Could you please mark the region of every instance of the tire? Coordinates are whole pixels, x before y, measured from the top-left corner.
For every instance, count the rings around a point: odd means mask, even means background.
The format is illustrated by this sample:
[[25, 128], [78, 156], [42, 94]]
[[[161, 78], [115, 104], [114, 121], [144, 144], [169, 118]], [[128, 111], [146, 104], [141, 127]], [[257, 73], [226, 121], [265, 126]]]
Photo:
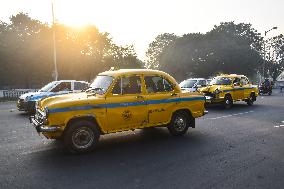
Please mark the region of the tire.
[[194, 118], [186, 112], [184, 111], [179, 111], [175, 113], [174, 113], [171, 120], [170, 124], [168, 125], [168, 129], [170, 133], [174, 136], [180, 136], [184, 135], [187, 131], [191, 124], [191, 122]]
[[84, 120], [80, 120], [73, 123], [68, 127], [66, 132], [64, 134], [64, 143], [70, 153], [83, 153], [92, 151], [95, 147], [98, 142], [100, 137], [100, 133], [98, 128], [97, 125], [89, 121]]
[[224, 101], [223, 104], [225, 109], [230, 109], [232, 107], [233, 103], [232, 97], [229, 95], [225, 95]]
[[256, 98], [254, 93], [251, 93], [250, 96], [246, 101], [249, 106], [252, 106], [255, 100], [255, 98]]

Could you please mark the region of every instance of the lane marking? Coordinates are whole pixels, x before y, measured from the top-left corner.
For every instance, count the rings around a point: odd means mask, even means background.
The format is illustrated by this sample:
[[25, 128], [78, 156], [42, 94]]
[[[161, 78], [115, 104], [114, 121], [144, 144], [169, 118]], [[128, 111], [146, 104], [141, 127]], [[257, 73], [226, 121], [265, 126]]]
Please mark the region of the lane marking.
[[246, 114], [248, 114], [253, 112], [255, 111], [246, 111], [248, 112], [243, 112], [231, 114], [227, 115], [221, 116], [210, 118], [205, 118], [202, 120], [214, 120], [219, 119], [226, 118], [230, 117], [235, 116]]

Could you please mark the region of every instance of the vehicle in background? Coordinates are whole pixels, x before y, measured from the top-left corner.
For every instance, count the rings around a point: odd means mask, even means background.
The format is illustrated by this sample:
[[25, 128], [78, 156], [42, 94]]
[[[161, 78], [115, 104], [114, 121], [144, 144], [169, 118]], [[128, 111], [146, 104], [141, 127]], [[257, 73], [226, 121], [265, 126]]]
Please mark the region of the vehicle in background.
[[70, 152], [78, 153], [92, 150], [98, 142], [100, 135], [137, 129], [142, 129], [152, 127], [167, 127], [171, 134], [177, 136], [185, 134], [189, 127], [195, 128], [195, 118], [203, 116], [206, 112], [204, 107], [205, 99], [203, 95], [198, 93], [183, 93], [174, 78], [164, 72], [155, 70], [145, 69], [122, 69], [124, 70], [109, 71], [100, 73], [93, 82], [88, 90], [81, 93], [64, 95], [46, 98], [37, 102], [36, 115], [29, 118], [37, 130], [49, 139], [62, 139]]
[[207, 80], [203, 78], [191, 78], [186, 80], [185, 80], [180, 83], [179, 86], [180, 86], [182, 90], [189, 92], [194, 92], [198, 90], [198, 88], [204, 87], [208, 85], [208, 80]]
[[233, 102], [238, 101], [243, 101], [247, 102], [248, 105], [253, 105], [253, 102], [256, 101], [256, 97], [258, 96], [258, 88], [256, 85], [252, 85], [246, 76], [242, 75], [232, 74], [226, 75], [228, 74], [224, 74], [213, 78], [209, 86], [202, 88], [198, 90], [203, 93], [206, 98], [206, 102], [209, 103], [219, 103], [223, 104], [225, 108], [230, 108], [233, 104]]
[[89, 83], [84, 81], [68, 80], [61, 80], [59, 81], [54, 81], [49, 83], [39, 90], [40, 91], [26, 93], [20, 96], [17, 103], [17, 107], [19, 111], [23, 111], [28, 112], [32, 115], [35, 111], [35, 102], [43, 98], [53, 96], [65, 94], [73, 92], [79, 92], [89, 87]]
[[263, 95], [266, 94], [270, 95], [272, 94], [273, 82], [269, 81], [269, 79], [265, 79], [264, 81], [259, 84], [259, 95]]

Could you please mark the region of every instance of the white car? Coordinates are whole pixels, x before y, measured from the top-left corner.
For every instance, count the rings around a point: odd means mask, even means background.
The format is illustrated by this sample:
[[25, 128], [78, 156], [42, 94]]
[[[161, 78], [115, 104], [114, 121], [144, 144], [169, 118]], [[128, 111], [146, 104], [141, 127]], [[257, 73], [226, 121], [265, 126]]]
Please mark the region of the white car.
[[209, 79], [199, 78], [192, 78], [185, 80], [180, 83], [179, 86], [180, 86], [182, 90], [189, 92], [193, 92], [197, 91], [198, 88], [207, 86], [208, 84], [209, 86], [210, 81]]
[[67, 80], [61, 80], [59, 81], [54, 81], [49, 83], [39, 90], [40, 91], [26, 93], [20, 96], [18, 100], [17, 107], [19, 111], [23, 111], [31, 113], [34, 113], [35, 109], [35, 102], [43, 98], [53, 96], [65, 94], [73, 92], [79, 92], [89, 87], [89, 83], [85, 81]]

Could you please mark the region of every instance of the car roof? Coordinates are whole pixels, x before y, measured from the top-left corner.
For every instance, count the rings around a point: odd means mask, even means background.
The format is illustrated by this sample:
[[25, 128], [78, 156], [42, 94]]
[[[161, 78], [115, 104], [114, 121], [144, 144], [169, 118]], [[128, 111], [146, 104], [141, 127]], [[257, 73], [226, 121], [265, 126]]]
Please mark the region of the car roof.
[[56, 81], [53, 82], [78, 82], [89, 83], [85, 81], [71, 80], [60, 80]]
[[164, 75], [168, 75], [168, 74], [162, 71], [149, 69], [118, 69], [120, 70], [106, 71], [99, 74], [100, 75], [106, 75], [115, 76], [113, 77], [119, 76], [125, 74], [146, 74], [161, 75], [159, 74]]
[[245, 75], [231, 74], [222, 74], [218, 76], [215, 77], [227, 77], [231, 78], [238, 77], [247, 77]]
[[190, 80], [207, 80], [204, 78], [188, 78], [190, 79], [186, 79], [185, 81]]

